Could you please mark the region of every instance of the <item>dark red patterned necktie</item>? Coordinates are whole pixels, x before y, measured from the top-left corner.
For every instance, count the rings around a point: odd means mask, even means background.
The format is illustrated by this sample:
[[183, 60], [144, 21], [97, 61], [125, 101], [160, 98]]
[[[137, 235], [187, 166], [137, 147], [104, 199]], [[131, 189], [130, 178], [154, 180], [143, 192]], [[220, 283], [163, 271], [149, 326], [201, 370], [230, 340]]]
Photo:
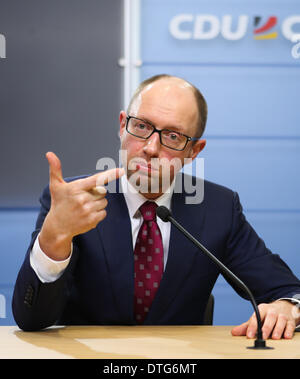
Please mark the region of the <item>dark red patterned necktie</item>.
[[135, 292], [134, 305], [135, 317], [138, 324], [142, 324], [149, 310], [160, 283], [163, 272], [163, 246], [161, 233], [156, 221], [156, 211], [157, 205], [153, 202], [147, 201], [139, 208], [144, 220], [138, 234], [134, 251], [135, 285]]

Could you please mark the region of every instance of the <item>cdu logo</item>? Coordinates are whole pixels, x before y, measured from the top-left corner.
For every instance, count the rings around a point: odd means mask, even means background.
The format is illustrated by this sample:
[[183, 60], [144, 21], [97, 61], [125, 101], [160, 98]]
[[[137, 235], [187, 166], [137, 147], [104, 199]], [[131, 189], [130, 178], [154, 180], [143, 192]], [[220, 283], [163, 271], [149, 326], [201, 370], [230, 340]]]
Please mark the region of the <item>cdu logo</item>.
[[255, 26], [254, 33], [254, 38], [255, 40], [259, 40], [274, 39], [278, 37], [278, 32], [273, 30], [276, 25], [277, 23], [277, 18], [276, 16], [272, 16], [268, 18], [268, 19], [264, 24], [260, 26], [262, 17], [258, 16], [257, 15], [254, 19], [254, 28]]
[[300, 25], [300, 15], [293, 15], [282, 19], [279, 25], [277, 16], [268, 16], [267, 18], [260, 16], [251, 16], [244, 14], [236, 16], [228, 14], [222, 16], [218, 16], [213, 14], [178, 14], [171, 19], [169, 25], [169, 31], [173, 38], [180, 40], [212, 40], [220, 37], [230, 41], [239, 41], [250, 35], [253, 27], [254, 40], [259, 40], [276, 39], [280, 32], [283, 37], [290, 41], [300, 40], [300, 34], [296, 32]]
[[0, 34], [0, 59], [2, 58], [6, 58], [6, 40], [4, 35], [2, 34]]

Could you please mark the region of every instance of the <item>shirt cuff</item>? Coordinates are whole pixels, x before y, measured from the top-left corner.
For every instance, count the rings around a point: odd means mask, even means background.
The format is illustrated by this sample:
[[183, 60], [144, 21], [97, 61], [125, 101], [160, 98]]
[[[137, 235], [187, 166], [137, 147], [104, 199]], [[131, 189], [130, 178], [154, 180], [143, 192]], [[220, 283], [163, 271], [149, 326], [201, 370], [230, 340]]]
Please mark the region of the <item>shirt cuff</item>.
[[30, 264], [32, 268], [42, 283], [48, 283], [53, 282], [61, 277], [63, 273], [68, 265], [72, 255], [73, 249], [73, 244], [71, 244], [70, 251], [71, 249], [70, 255], [66, 260], [58, 261], [53, 260], [46, 255], [41, 249], [39, 243], [39, 234], [36, 239], [32, 249], [30, 253]]

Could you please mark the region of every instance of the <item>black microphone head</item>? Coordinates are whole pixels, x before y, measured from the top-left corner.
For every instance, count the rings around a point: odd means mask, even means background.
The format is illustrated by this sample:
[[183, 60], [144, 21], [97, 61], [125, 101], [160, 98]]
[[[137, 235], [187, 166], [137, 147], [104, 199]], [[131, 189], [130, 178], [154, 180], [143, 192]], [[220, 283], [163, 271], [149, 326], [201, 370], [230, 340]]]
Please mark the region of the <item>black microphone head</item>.
[[167, 207], [163, 206], [159, 206], [158, 208], [157, 206], [156, 213], [157, 215], [162, 221], [167, 222], [169, 221], [169, 217], [171, 217], [171, 213], [169, 209]]

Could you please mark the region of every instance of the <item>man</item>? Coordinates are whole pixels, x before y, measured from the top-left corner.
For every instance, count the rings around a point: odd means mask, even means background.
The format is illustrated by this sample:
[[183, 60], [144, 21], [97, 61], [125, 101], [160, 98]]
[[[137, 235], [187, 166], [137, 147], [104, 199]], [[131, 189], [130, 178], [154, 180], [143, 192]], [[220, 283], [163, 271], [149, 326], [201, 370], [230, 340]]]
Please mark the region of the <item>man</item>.
[[[171, 209], [174, 216], [199, 240], [250, 287], [258, 303], [263, 323], [263, 338], [292, 338], [296, 326], [300, 320], [292, 300], [300, 292], [300, 282], [278, 256], [270, 252], [245, 219], [237, 194], [224, 187], [204, 181], [204, 199], [200, 204], [186, 205], [184, 186], [181, 194], [174, 191], [175, 175], [184, 162], [194, 160], [205, 146], [206, 141], [201, 138], [205, 127], [207, 112], [205, 100], [196, 88], [182, 79], [165, 75], [149, 78], [140, 85], [127, 110], [120, 113], [120, 136], [122, 152], [126, 152], [125, 175], [123, 169], [114, 169], [88, 177], [74, 178], [67, 181], [63, 179], [60, 162], [54, 153], [47, 153], [50, 170], [50, 181], [41, 198], [41, 209], [27, 254], [17, 279], [13, 299], [13, 313], [18, 325], [25, 330], [36, 330], [55, 324], [120, 324], [135, 325], [202, 324], [206, 304], [219, 272], [216, 266], [168, 223], [163, 223], [155, 218], [156, 205], [164, 205]], [[257, 328], [256, 318], [253, 314], [248, 321], [232, 329], [232, 335], [244, 335], [253, 339]], [[103, 185], [116, 179], [121, 189], [114, 193], [106, 192]], [[163, 184], [165, 176], [169, 176], [169, 184]], [[175, 160], [174, 166], [166, 164]]]

